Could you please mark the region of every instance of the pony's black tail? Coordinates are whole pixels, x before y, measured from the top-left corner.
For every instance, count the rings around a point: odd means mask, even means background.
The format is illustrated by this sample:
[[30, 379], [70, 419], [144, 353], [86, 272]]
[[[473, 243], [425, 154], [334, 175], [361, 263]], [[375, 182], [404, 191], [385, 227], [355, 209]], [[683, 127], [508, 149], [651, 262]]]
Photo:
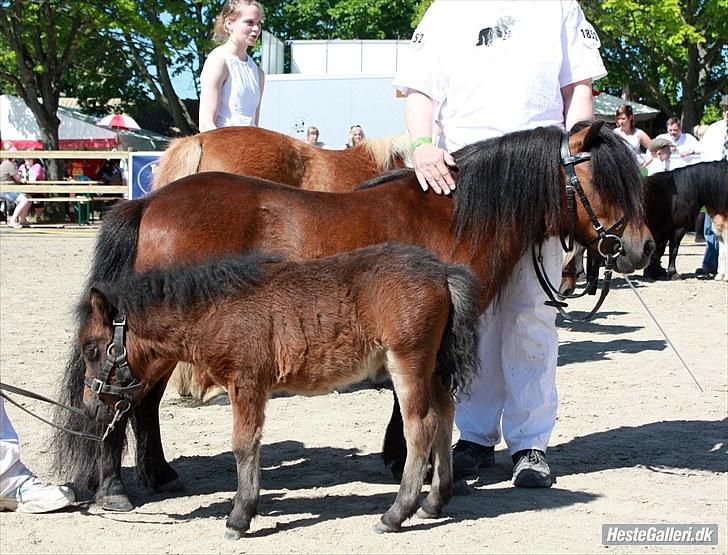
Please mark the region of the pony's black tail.
[[468, 395], [470, 385], [479, 371], [478, 354], [478, 339], [477, 328], [479, 312], [478, 307], [478, 281], [474, 274], [466, 266], [454, 265], [448, 267], [448, 285], [452, 306], [447, 327], [442, 338], [438, 353], [435, 373], [442, 385], [457, 395]]
[[[105, 216], [97, 241], [92, 265], [83, 295], [87, 294], [90, 285], [99, 281], [114, 281], [131, 272], [136, 255], [138, 232], [145, 202], [141, 199], [123, 203], [116, 207]], [[96, 490], [102, 453], [100, 444], [62, 431], [56, 431], [53, 440], [56, 470], [63, 476], [72, 481], [79, 490]], [[74, 336], [58, 397], [62, 404], [82, 408], [85, 367], [79, 346]], [[104, 430], [97, 423], [72, 412], [56, 408], [54, 421], [60, 426], [97, 435]], [[108, 457], [124, 449], [125, 434], [112, 434], [104, 444], [104, 456]], [[78, 325], [82, 324], [79, 318]]]

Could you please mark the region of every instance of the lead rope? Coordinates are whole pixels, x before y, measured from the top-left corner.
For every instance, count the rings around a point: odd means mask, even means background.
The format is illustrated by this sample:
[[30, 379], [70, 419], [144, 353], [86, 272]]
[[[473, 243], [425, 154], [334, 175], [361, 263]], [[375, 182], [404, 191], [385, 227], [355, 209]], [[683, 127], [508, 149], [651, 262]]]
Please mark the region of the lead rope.
[[644, 308], [665, 338], [667, 342], [675, 354], [689, 374], [697, 387], [702, 394], [704, 391], [694, 374], [676, 348], [666, 333], [633, 284], [626, 274], [622, 275], [633, 291]]

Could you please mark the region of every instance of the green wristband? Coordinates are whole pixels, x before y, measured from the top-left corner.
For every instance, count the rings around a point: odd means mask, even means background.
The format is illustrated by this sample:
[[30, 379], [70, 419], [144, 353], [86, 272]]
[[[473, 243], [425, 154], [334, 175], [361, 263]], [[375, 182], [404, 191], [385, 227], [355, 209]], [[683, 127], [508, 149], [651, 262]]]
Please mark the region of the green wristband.
[[428, 136], [421, 136], [412, 141], [410, 146], [411, 146], [412, 153], [413, 152], [420, 146], [424, 144], [432, 144], [433, 142], [432, 137]]

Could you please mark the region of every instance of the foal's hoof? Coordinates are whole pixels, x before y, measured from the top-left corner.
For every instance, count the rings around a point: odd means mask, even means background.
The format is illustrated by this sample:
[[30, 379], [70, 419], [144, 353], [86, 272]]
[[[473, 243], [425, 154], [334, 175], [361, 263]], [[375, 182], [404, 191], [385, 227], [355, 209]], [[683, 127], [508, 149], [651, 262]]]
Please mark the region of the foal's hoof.
[[111, 481], [109, 485], [103, 491], [99, 491], [96, 496], [96, 503], [105, 510], [117, 512], [130, 512], [134, 507], [127, 496], [125, 488], [123, 484], [120, 480], [116, 479]]
[[225, 532], [224, 539], [232, 541], [240, 539], [243, 537], [244, 533], [242, 530], [235, 529], [233, 528], [227, 527]]
[[104, 510], [116, 512], [127, 512], [132, 511], [134, 507], [127, 496], [124, 494], [109, 494], [97, 499], [97, 504], [101, 506]]
[[400, 527], [387, 524], [380, 520], [374, 527], [374, 531], [378, 534], [390, 533], [395, 532], [400, 532]]

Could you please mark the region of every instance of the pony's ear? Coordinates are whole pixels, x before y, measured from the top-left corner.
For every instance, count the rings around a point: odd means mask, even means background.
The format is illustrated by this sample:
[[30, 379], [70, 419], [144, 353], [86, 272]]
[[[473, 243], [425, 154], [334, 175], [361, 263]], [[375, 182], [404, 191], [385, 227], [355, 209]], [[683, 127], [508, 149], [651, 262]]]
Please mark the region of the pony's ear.
[[598, 120], [594, 122], [589, 128], [583, 142], [583, 151], [589, 151], [596, 145], [601, 142], [599, 137], [604, 121]]
[[101, 315], [104, 321], [111, 320], [118, 310], [107, 294], [103, 290], [102, 288], [96, 286], [91, 288], [89, 295], [89, 302], [92, 313], [97, 313]]

